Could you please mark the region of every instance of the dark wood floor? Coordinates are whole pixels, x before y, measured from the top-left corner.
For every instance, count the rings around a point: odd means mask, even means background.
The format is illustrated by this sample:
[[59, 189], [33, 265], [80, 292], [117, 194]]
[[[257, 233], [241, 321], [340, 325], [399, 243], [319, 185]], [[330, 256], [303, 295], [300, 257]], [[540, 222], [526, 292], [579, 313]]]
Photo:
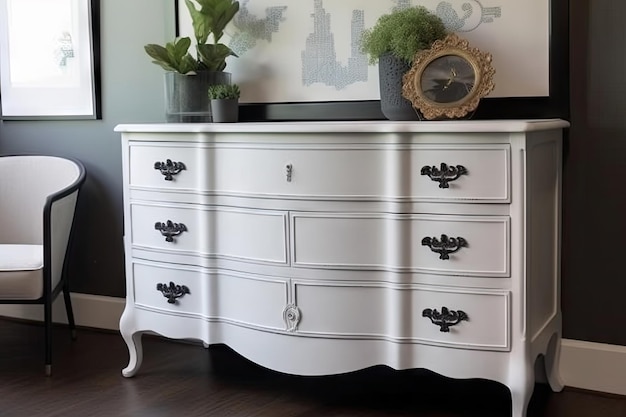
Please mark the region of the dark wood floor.
[[[299, 377], [276, 373], [256, 366], [224, 346], [213, 346], [207, 350], [197, 344], [173, 342], [152, 336], [144, 338], [144, 362], [137, 376], [128, 379], [121, 376], [121, 369], [127, 364], [128, 352], [119, 334], [78, 329], [78, 339], [72, 342], [67, 328], [60, 326], [54, 329], [54, 355], [53, 376], [47, 379], [43, 373], [42, 342], [42, 327], [37, 324], [0, 319], [0, 417], [39, 416], [122, 416], [145, 417], [183, 416], [352, 417], [412, 416], [423, 417], [509, 417], [510, 397], [507, 389], [496, 383], [485, 381], [457, 381], [443, 378], [425, 371], [394, 371], [384, 367], [376, 367], [346, 375], [321, 377]], [[529, 417], [626, 417], [626, 397], [608, 396], [567, 388], [561, 393], [552, 393], [544, 385], [537, 385], [529, 409]]]

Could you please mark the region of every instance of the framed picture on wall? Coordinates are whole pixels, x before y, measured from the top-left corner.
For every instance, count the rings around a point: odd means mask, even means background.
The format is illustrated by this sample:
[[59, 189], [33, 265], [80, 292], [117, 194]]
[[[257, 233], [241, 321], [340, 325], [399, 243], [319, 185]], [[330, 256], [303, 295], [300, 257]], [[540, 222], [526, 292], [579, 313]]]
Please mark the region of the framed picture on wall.
[[0, 89], [1, 117], [6, 120], [67, 119], [100, 119], [99, 89], [99, 0], [0, 0]]
[[[440, 17], [448, 29], [469, 40], [473, 45], [491, 53], [496, 70], [494, 91], [479, 106], [474, 118], [522, 118], [567, 117], [568, 86], [568, 0], [302, 0], [296, 8], [288, 0], [240, 0], [240, 10], [227, 29], [223, 41], [239, 56], [229, 58], [226, 66], [242, 89], [241, 108], [243, 118], [249, 120], [336, 120], [383, 119], [379, 106], [378, 65], [368, 65], [368, 59], [360, 50], [360, 36], [363, 31], [373, 26], [381, 15], [403, 8], [419, 5], [424, 6]], [[180, 35], [193, 37], [193, 30], [186, 4], [181, 0], [177, 4]]]

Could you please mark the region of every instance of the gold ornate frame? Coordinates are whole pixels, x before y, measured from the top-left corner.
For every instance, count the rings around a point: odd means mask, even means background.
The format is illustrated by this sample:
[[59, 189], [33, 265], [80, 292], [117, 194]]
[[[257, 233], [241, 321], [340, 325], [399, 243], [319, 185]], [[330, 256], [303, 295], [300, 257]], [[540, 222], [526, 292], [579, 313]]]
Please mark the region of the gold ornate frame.
[[[490, 53], [485, 53], [474, 47], [470, 47], [469, 42], [455, 34], [451, 34], [442, 40], [435, 41], [430, 49], [421, 51], [416, 54], [410, 69], [403, 77], [403, 85], [402, 92], [404, 97], [410, 101], [415, 109], [421, 112], [425, 119], [432, 120], [446, 118], [461, 118], [474, 111], [477, 107], [481, 98], [487, 95], [493, 90], [495, 85], [493, 79], [496, 70], [492, 67], [492, 57]], [[468, 62], [472, 67], [475, 77], [475, 82], [468, 95], [457, 101], [446, 103], [435, 102], [427, 97], [421, 87], [421, 81], [424, 70], [434, 61], [438, 58], [449, 55], [458, 56]]]

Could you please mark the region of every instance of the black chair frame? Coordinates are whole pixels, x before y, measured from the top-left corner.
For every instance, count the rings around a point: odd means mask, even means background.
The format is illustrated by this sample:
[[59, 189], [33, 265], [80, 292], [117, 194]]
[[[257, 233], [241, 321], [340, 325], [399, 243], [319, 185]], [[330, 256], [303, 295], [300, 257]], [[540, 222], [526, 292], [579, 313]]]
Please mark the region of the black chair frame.
[[[70, 295], [69, 282], [67, 271], [68, 261], [73, 244], [76, 213], [72, 222], [69, 237], [62, 268], [61, 278], [56, 286], [52, 288], [51, 254], [52, 224], [52, 207], [55, 202], [75, 192], [80, 190], [86, 179], [86, 172], [83, 164], [74, 158], [62, 157], [75, 163], [79, 169], [79, 174], [75, 181], [63, 189], [48, 196], [43, 211], [43, 236], [44, 260], [42, 273], [43, 277], [43, 295], [37, 299], [14, 299], [0, 300], [0, 304], [38, 304], [44, 306], [44, 324], [45, 330], [44, 334], [45, 342], [45, 376], [51, 376], [52, 366], [52, 305], [59, 293], [63, 292], [65, 306], [72, 339], [76, 339], [76, 328]], [[33, 155], [15, 155], [19, 156], [35, 156]]]

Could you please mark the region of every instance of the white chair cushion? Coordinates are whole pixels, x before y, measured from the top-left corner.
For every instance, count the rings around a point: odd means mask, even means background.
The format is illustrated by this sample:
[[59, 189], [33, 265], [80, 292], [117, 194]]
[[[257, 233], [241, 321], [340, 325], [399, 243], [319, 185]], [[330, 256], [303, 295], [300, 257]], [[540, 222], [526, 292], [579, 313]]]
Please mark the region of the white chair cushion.
[[0, 299], [39, 299], [43, 294], [43, 245], [4, 244], [0, 244]]
[[11, 244], [2, 244], [0, 247], [0, 272], [11, 271], [37, 270], [43, 268], [43, 245]]

